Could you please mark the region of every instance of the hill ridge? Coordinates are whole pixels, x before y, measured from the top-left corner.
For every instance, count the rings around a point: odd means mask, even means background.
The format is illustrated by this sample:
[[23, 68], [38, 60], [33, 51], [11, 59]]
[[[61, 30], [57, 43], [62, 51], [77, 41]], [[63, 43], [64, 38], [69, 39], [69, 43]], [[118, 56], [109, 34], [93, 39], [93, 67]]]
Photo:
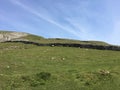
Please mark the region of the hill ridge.
[[0, 31], [0, 42], [6, 42], [4, 43], [8, 42], [11, 43], [9, 42], [13, 42], [17, 43], [18, 42], [26, 44], [31, 44], [39, 46], [57, 46], [70, 47], [85, 48], [95, 49], [104, 50], [111, 50], [120, 51], [120, 46], [116, 46], [108, 44], [104, 42], [96, 41], [84, 41], [72, 40], [68, 39], [56, 38], [46, 39], [42, 37], [35, 35], [30, 34], [21, 32], [7, 31]]

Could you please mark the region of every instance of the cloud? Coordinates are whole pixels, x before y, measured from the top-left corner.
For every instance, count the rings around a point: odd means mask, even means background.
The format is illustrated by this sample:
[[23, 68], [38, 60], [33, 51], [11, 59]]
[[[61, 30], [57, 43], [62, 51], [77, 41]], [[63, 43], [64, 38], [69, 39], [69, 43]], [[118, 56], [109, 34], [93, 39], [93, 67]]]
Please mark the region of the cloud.
[[[14, 30], [25, 32], [23, 31], [29, 29], [27, 28], [31, 29], [32, 32], [32, 28], [34, 31], [33, 27], [29, 26], [31, 25], [23, 24], [23, 22], [21, 22], [11, 17], [11, 19], [9, 14], [4, 14], [4, 13], [3, 11], [1, 15], [0, 13], [0, 22], [1, 20], [0, 24], [0, 26], [1, 24], [0, 29], [12, 31], [16, 31]], [[29, 32], [29, 31], [28, 30], [28, 32]]]
[[111, 25], [107, 26], [111, 28], [110, 29], [108, 33], [109, 33], [108, 39], [110, 40], [108, 40], [110, 43], [117, 44], [115, 45], [119, 44], [120, 46], [120, 37], [119, 39], [120, 35], [119, 36], [120, 32], [120, 14], [119, 9], [120, 11], [120, 7], [119, 4], [120, 6], [120, 1], [118, 0], [113, 1], [111, 0], [107, 0], [106, 6], [107, 8], [107, 10], [109, 14], [108, 18], [109, 16], [111, 20]]
[[113, 29], [110, 35], [110, 42], [116, 44], [120, 44], [120, 38], [119, 40], [120, 34], [120, 20], [117, 20], [113, 22], [114, 26], [113, 24]]
[[94, 34], [90, 32], [90, 28], [88, 24], [86, 23], [85, 22], [85, 26], [82, 20], [80, 21], [76, 19], [72, 18], [67, 18], [66, 20], [73, 26], [77, 33], [79, 33], [79, 34], [82, 38], [83, 39], [88, 39], [86, 40], [90, 39], [94, 39], [95, 37], [92, 35]]
[[[27, 2], [27, 0], [25, 4], [25, 2], [22, 2], [26, 0], [10, 0], [12, 4], [16, 5], [18, 9], [19, 8], [23, 10], [28, 12], [27, 13], [31, 14], [31, 16], [36, 16], [32, 18], [36, 18], [35, 17], [40, 21], [41, 19], [49, 23], [57, 27], [59, 27], [56, 29], [61, 29], [61, 30], [63, 33], [66, 32], [71, 35], [78, 39], [89, 40], [108, 40], [107, 37], [108, 38], [106, 33], [111, 29], [109, 28], [105, 28], [105, 26], [108, 27], [109, 25], [109, 21], [106, 19], [111, 19], [107, 17], [106, 18], [107, 14], [105, 8], [105, 3], [103, 6], [104, 0], [100, 1], [99, 2], [95, 0], [95, 2], [91, 2], [90, 0], [75, 0], [67, 1], [63, 0], [55, 2], [52, 2], [48, 0], [44, 1], [37, 1], [35, 2], [31, 0], [31, 2]], [[104, 39], [103, 37], [105, 36], [107, 38]], [[65, 38], [67, 35], [67, 33], [63, 34], [66, 35]], [[40, 2], [41, 2], [43, 3], [41, 4]], [[105, 25], [107, 24], [108, 26]], [[74, 2], [71, 2], [72, 1]]]
[[12, 3], [19, 6], [20, 7], [27, 11], [40, 18], [58, 27], [61, 28], [61, 29], [66, 31], [80, 38], [82, 37], [78, 34], [80, 33], [78, 33], [73, 29], [69, 26], [61, 24], [58, 22], [57, 22], [49, 17], [50, 16], [43, 14], [45, 13], [40, 13], [40, 12], [28, 6], [27, 6], [21, 2], [17, 0], [11, 0]]

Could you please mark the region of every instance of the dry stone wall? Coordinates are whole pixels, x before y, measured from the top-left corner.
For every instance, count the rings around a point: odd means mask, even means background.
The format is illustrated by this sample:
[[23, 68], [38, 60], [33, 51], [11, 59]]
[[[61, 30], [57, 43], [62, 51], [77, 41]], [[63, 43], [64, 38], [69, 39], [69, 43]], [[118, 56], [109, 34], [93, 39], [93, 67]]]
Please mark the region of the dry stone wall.
[[52, 47], [57, 46], [66, 47], [70, 47], [83, 48], [93, 49], [104, 50], [109, 50], [120, 51], [120, 46], [113, 46], [111, 45], [107, 46], [99, 45], [85, 44], [78, 44], [64, 43], [50, 43], [46, 44], [34, 42], [28, 41], [6, 41], [9, 42], [16, 42], [17, 43], [18, 42], [26, 44], [32, 44], [38, 46], [51, 46]]

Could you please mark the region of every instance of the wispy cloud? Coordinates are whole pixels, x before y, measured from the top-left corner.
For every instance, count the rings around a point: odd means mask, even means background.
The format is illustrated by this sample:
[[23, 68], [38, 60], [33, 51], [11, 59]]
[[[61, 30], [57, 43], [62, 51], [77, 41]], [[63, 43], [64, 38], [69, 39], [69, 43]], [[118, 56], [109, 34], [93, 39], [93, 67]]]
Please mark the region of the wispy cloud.
[[[120, 33], [119, 29], [120, 15], [119, 8], [120, 10], [119, 4], [115, 4], [119, 2], [120, 2], [119, 0], [116, 0], [117, 2], [110, 0], [103, 0], [97, 1], [99, 0], [94, 0], [94, 2], [91, 2], [91, 0], [55, 0], [54, 2], [51, 0], [43, 0], [45, 1], [40, 0], [34, 1], [35, 0], [30, 0], [29, 2], [25, 0], [9, 0], [11, 2], [9, 5], [13, 6], [11, 9], [20, 11], [20, 13], [24, 13], [24, 15], [20, 15], [17, 13], [14, 14], [9, 12], [8, 14], [12, 16], [12, 15], [17, 17], [15, 18], [16, 22], [18, 20], [17, 24], [22, 23], [20, 24], [24, 23], [23, 26], [27, 25], [24, 30], [28, 27], [28, 30], [32, 28], [33, 30], [37, 29], [36, 30], [40, 29], [39, 31], [35, 31], [35, 33], [39, 32], [39, 34], [43, 32], [46, 37], [58, 36], [59, 37], [65, 37], [77, 39], [88, 40], [102, 40], [112, 42], [118, 42], [119, 40], [119, 34], [117, 33]], [[16, 27], [19, 28], [20, 25]], [[46, 35], [46, 32], [50, 32], [48, 33]], [[12, 8], [15, 7], [16, 7], [16, 9]], [[33, 24], [34, 22], [34, 26]], [[49, 28], [50, 26], [50, 30]]]
[[[93, 35], [94, 34], [90, 32], [90, 27], [86, 22], [85, 26], [84, 23], [75, 19], [69, 18], [65, 19], [70, 23], [71, 27], [72, 25], [78, 34], [79, 32], [79, 34], [82, 38], [83, 39], [87, 39], [88, 41], [88, 37], [90, 39], [94, 39], [96, 37]], [[87, 26], [87, 27], [86, 28], [86, 26]]]
[[[102, 6], [102, 9], [105, 9], [101, 11], [101, 9], [97, 8], [101, 5], [98, 3], [96, 2], [98, 1], [92, 2], [89, 0], [82, 0], [78, 1], [76, 0], [74, 4], [70, 3], [72, 4], [68, 4], [68, 5], [63, 3], [59, 4], [57, 8], [62, 11], [62, 14], [63, 12], [65, 17], [66, 15], [65, 19], [70, 26], [74, 28], [73, 29], [82, 37], [80, 38], [88, 40], [90, 39], [97, 40], [101, 40], [101, 37], [97, 37], [99, 36], [97, 35], [101, 36], [100, 35], [100, 34], [105, 25], [102, 23], [106, 23], [105, 14], [106, 14], [104, 10], [106, 9], [104, 8], [106, 7]], [[97, 34], [96, 36], [96, 32], [98, 34], [98, 35]]]
[[120, 43], [120, 38], [119, 40], [120, 34], [120, 20], [117, 20], [113, 22], [113, 28], [111, 33], [110, 34], [110, 38], [109, 38], [111, 43], [117, 44]]
[[0, 23], [1, 27], [0, 25], [0, 30], [3, 29], [1, 30], [5, 30], [9, 31], [7, 30], [11, 31], [15, 31], [15, 30], [24, 32], [24, 30], [26, 30], [30, 27], [31, 32], [33, 28], [34, 31], [33, 27], [32, 27], [27, 24], [26, 25], [22, 22], [19, 21], [19, 22], [15, 19], [14, 19], [11, 17], [10, 19], [9, 15], [4, 14], [4, 13], [3, 11], [1, 15], [0, 13], [0, 20], [1, 22]]
[[119, 39], [120, 35], [120, 12], [119, 11], [120, 9], [119, 4], [120, 6], [120, 1], [119, 0], [111, 1], [113, 0], [109, 0], [105, 1], [108, 2], [106, 4], [107, 10], [109, 14], [108, 18], [109, 16], [111, 20], [111, 25], [108, 27], [110, 27], [110, 31], [108, 32], [109, 34], [108, 38], [110, 39], [108, 41], [111, 43], [113, 43], [117, 45], [118, 43], [120, 46], [120, 37]]
[[12, 3], [19, 6], [20, 7], [31, 13], [40, 18], [54, 25], [55, 25], [63, 30], [64, 30], [80, 38], [81, 38], [80, 34], [73, 29], [69, 26], [65, 25], [63, 25], [50, 18], [49, 17], [49, 16], [43, 14], [38, 11], [37, 11], [34, 9], [28, 6], [27, 6], [21, 2], [17, 0], [11, 0]]

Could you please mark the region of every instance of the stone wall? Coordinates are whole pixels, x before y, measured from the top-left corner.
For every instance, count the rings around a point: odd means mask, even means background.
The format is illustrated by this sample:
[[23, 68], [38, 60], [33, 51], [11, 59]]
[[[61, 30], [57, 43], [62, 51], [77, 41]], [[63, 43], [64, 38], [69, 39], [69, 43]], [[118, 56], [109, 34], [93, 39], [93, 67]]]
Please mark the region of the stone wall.
[[84, 44], [78, 44], [64, 43], [52, 43], [44, 44], [35, 42], [27, 41], [5, 41], [8, 42], [16, 42], [17, 43], [18, 42], [26, 44], [31, 44], [39, 46], [49, 46], [53, 47], [56, 46], [69, 47], [83, 48], [94, 49], [105, 50], [109, 50], [120, 51], [120, 46], [114, 46], [110, 45], [108, 46], [98, 45]]

